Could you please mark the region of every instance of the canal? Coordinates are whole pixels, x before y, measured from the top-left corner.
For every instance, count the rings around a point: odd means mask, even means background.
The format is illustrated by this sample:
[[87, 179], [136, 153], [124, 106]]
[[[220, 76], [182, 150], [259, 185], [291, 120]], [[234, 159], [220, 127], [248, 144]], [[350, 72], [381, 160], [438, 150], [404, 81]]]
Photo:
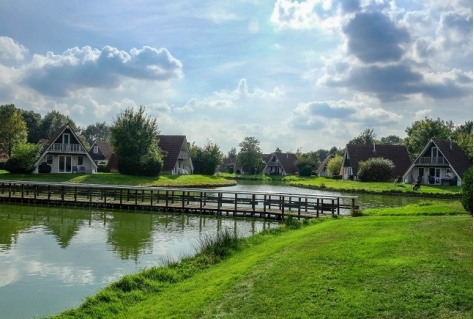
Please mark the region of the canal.
[[[30, 318], [36, 316], [41, 317], [57, 313], [69, 308], [78, 306], [87, 296], [95, 294], [101, 288], [127, 274], [195, 254], [197, 242], [201, 236], [215, 233], [223, 228], [231, 229], [240, 236], [250, 236], [260, 231], [279, 226], [277, 221], [267, 220], [166, 213], [145, 213], [57, 207], [0, 204], [0, 312], [2, 318]], [[328, 192], [284, 186], [280, 184], [270, 185], [257, 182], [239, 182], [239, 185], [225, 188], [229, 190], [262, 191], [341, 195], [355, 195]], [[405, 205], [423, 199], [414, 197], [392, 196], [358, 195], [357, 204], [363, 208], [372, 207], [389, 207]]]

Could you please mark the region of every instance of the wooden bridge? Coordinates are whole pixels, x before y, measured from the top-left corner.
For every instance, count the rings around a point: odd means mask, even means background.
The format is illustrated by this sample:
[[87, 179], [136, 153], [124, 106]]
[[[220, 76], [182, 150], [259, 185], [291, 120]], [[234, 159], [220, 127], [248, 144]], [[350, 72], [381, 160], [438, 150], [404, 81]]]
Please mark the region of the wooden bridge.
[[82, 206], [118, 209], [153, 211], [168, 211], [237, 216], [245, 216], [282, 219], [290, 215], [299, 218], [316, 218], [322, 215], [348, 214], [350, 210], [358, 208], [356, 204], [356, 196], [331, 196], [316, 194], [304, 194], [265, 192], [254, 192], [208, 189], [197, 189], [127, 186], [87, 184], [32, 182], [20, 181], [0, 181], [0, 201], [48, 205]]

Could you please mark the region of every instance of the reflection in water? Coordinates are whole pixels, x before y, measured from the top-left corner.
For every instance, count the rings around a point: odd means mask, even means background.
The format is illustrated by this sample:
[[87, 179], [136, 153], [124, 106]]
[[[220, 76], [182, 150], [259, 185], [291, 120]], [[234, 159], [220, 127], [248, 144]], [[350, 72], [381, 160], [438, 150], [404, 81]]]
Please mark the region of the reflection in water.
[[161, 264], [166, 261], [177, 260], [195, 253], [196, 243], [200, 237], [227, 228], [242, 236], [248, 236], [265, 229], [278, 226], [278, 222], [239, 218], [235, 219], [209, 216], [164, 213], [150, 214], [152, 213], [109, 211], [96, 211], [89, 209], [0, 204], [0, 306], [2, 318], [29, 318], [35, 316], [45, 316], [79, 305], [82, 300], [123, 275]]

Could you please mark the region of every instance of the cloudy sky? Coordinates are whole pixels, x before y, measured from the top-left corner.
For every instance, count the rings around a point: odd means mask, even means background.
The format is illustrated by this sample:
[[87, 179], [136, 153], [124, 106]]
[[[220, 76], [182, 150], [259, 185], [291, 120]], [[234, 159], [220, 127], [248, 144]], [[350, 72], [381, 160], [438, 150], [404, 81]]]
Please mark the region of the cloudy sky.
[[20, 108], [43, 114], [56, 110], [71, 117], [82, 127], [98, 122], [110, 123], [124, 108], [144, 105], [149, 115], [157, 117], [161, 134], [185, 134], [188, 140], [202, 146], [209, 140], [218, 144], [225, 154], [249, 135], [259, 139], [263, 152], [272, 152], [278, 147], [285, 151], [328, 149], [333, 146], [342, 147], [366, 128], [373, 128], [379, 138], [392, 134], [405, 137], [405, 129], [418, 119], [439, 118], [461, 124], [473, 118], [473, 2], [469, 0], [415, 0], [409, 1], [359, 0], [278, 0], [186, 1], [120, 0], [110, 1], [17, 0], [0, 2], [0, 104], [13, 103]]

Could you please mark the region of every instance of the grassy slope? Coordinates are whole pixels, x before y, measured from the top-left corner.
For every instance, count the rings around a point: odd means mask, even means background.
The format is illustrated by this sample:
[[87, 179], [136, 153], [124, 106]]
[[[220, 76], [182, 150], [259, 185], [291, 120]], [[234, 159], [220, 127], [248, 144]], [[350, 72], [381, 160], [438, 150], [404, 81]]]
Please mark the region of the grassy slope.
[[[190, 277], [165, 286], [159, 292], [133, 291], [125, 293], [120, 299], [125, 303], [102, 315], [117, 318], [354, 318], [472, 318], [472, 269], [473, 265], [472, 246], [472, 217], [464, 215], [452, 216], [434, 216], [370, 217], [332, 219], [281, 235], [259, 235], [249, 239], [249, 247], [216, 265], [198, 272]], [[81, 317], [86, 313], [80, 311], [71, 313], [74, 317]], [[98, 302], [97, 307], [103, 307], [104, 303]]]

